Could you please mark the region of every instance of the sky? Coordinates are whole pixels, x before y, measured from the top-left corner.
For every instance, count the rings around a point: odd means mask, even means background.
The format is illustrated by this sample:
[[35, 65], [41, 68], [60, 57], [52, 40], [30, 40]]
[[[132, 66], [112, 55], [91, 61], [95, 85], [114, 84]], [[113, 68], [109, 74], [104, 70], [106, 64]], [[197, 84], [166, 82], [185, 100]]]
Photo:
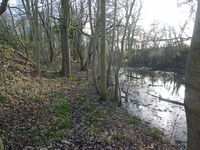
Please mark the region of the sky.
[[[149, 29], [150, 25], [151, 24], [155, 22], [159, 22], [162, 24], [167, 24], [173, 26], [178, 29], [179, 27], [179, 25], [183, 25], [185, 21], [189, 19], [190, 11], [190, 6], [188, 5], [181, 5], [179, 8], [177, 5], [177, 1], [179, 0], [143, 0], [143, 7], [142, 12], [140, 24], [146, 29]], [[190, 19], [190, 22], [187, 27], [187, 32], [190, 34], [192, 34], [194, 23], [193, 19]]]
[[[181, 1], [179, 0], [141, 0], [143, 1], [143, 5], [140, 23], [144, 28], [144, 29], [148, 30], [150, 27], [150, 25], [156, 22], [158, 22], [162, 24], [166, 24], [172, 26], [174, 26], [178, 31], [179, 29], [179, 25], [183, 25], [185, 21], [189, 19], [190, 11], [190, 6], [188, 5], [183, 5], [179, 7], [177, 5], [177, 1]], [[194, 23], [192, 19], [190, 19], [190, 22], [187, 27], [186, 31], [189, 36], [193, 35], [192, 34]], [[16, 0], [10, 0], [10, 4], [13, 5], [15, 5], [16, 4]]]

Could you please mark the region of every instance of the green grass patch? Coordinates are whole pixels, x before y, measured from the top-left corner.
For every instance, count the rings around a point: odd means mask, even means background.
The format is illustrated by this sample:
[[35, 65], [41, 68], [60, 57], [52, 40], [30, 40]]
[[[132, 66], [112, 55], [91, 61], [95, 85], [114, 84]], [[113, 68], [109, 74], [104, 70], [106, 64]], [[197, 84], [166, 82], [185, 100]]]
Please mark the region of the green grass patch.
[[[46, 125], [41, 129], [40, 128], [40, 133], [43, 133], [47, 138], [45, 141], [45, 142], [47, 145], [50, 140], [51, 142], [51, 139], [59, 139], [65, 136], [68, 132], [71, 127], [71, 117], [69, 103], [66, 97], [59, 95], [54, 95], [55, 100], [54, 101], [55, 104], [51, 105], [47, 106], [49, 107], [44, 107], [43, 110], [44, 111], [47, 113], [51, 113], [53, 119]], [[37, 130], [32, 133], [34, 133], [33, 135], [37, 136], [38, 132], [38, 130]]]
[[59, 105], [56, 105], [53, 111], [55, 114], [55, 116], [59, 119], [57, 120], [61, 120], [60, 125], [59, 123], [59, 128], [62, 129], [67, 129], [71, 128], [71, 121], [69, 109], [69, 103], [67, 99], [68, 98], [63, 97], [60, 97], [58, 104]]
[[163, 136], [163, 132], [158, 129], [159, 128], [154, 127], [152, 128], [148, 128], [145, 132], [146, 134], [154, 138], [161, 138]]
[[73, 74], [67, 79], [70, 81], [76, 81], [77, 79], [77, 77]]
[[[99, 126], [95, 127], [89, 128], [89, 131], [93, 134], [100, 134], [106, 130], [103, 126]], [[89, 127], [90, 127], [90, 126], [89, 125]]]
[[44, 100], [46, 96], [47, 95], [44, 95], [40, 94], [42, 95], [37, 95], [33, 97], [34, 100], [39, 101]]
[[86, 107], [87, 109], [87, 111], [89, 114], [87, 118], [84, 118], [84, 124], [88, 127], [90, 127], [95, 124], [99, 122], [97, 121], [104, 116], [104, 113], [100, 108], [96, 107]]
[[103, 117], [104, 113], [99, 107], [95, 107], [97, 108], [94, 108], [92, 113], [94, 118], [99, 118]]
[[120, 141], [125, 140], [125, 141], [130, 139], [130, 136], [129, 135], [124, 133], [123, 134], [115, 133], [117, 134], [113, 134], [112, 137], [113, 139], [120, 140]]
[[0, 93], [0, 104], [5, 102], [11, 99], [13, 98], [8, 94], [4, 93], [6, 94]]
[[107, 97], [105, 96], [100, 96], [99, 99], [100, 102], [105, 102], [107, 99]]
[[78, 94], [75, 95], [75, 98], [78, 103], [79, 106], [81, 106], [85, 103], [85, 99], [83, 95], [78, 93]]
[[132, 116], [130, 120], [130, 123], [133, 124], [139, 125], [141, 122], [140, 118], [136, 116]]

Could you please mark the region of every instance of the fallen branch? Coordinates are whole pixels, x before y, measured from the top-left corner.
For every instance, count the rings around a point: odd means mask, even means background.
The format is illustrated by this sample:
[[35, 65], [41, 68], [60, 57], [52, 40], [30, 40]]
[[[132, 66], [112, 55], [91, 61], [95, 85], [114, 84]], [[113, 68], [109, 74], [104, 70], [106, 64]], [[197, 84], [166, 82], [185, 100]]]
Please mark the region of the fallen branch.
[[128, 75], [125, 76], [136, 79], [140, 79], [140, 78]]
[[147, 93], [153, 97], [160, 99], [159, 100], [171, 103], [179, 105], [184, 106], [184, 104], [180, 102], [167, 99], [165, 99], [159, 96], [154, 95]]
[[163, 85], [158, 85], [150, 84], [147, 86], [152, 86], [163, 87]]

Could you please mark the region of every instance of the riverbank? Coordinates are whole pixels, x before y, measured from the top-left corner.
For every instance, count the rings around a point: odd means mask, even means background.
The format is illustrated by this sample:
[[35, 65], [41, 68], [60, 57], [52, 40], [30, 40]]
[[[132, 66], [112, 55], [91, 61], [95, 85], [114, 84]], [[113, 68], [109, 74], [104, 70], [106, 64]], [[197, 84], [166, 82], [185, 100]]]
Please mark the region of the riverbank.
[[39, 149], [43, 150], [50, 149], [132, 149], [138, 150], [149, 149], [157, 150], [162, 149], [174, 150], [178, 148], [170, 143], [157, 128], [146, 128], [137, 117], [130, 117], [125, 110], [114, 102], [100, 102], [98, 95], [96, 95], [93, 87], [89, 82], [85, 80], [85, 72], [80, 72], [75, 70], [72, 77], [69, 79], [64, 79], [55, 74], [50, 76], [50, 72], [46, 77], [26, 76], [22, 74], [16, 74], [8, 73], [6, 77], [10, 80], [6, 80], [4, 92], [1, 92], [0, 109], [0, 135], [3, 141], [5, 149], [35, 149]]

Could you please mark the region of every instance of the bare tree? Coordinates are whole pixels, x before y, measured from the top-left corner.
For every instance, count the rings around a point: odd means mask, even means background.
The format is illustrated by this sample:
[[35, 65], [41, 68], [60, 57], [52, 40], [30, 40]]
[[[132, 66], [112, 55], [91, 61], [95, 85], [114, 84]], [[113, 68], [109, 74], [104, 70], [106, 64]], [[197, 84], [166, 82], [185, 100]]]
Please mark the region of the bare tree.
[[96, 70], [97, 66], [97, 54], [98, 33], [97, 34], [98, 30], [98, 25], [97, 25], [99, 22], [99, 1], [97, 1], [97, 6], [96, 15], [95, 19], [96, 17], [96, 25], [93, 20], [92, 9], [92, 1], [90, 0], [88, 0], [89, 17], [90, 28], [91, 32], [91, 38], [92, 36], [90, 43], [89, 51], [93, 51], [92, 60], [92, 76], [94, 84], [95, 89], [98, 95], [99, 93], [100, 95], [100, 90], [97, 78], [97, 74]]
[[[135, 0], [134, 0], [130, 2], [130, 6], [127, 2], [126, 15], [126, 17], [125, 24], [121, 40], [119, 42], [119, 30], [118, 28], [117, 42], [118, 40], [117, 44], [117, 51], [114, 61], [115, 64], [114, 69], [115, 86], [115, 100], [119, 100], [119, 73], [120, 69], [122, 66], [123, 60], [126, 58], [124, 57], [125, 51], [125, 42], [127, 34], [128, 27], [130, 18], [132, 14], [134, 5], [135, 4]], [[119, 47], [118, 43], [120, 43], [120, 45]], [[129, 6], [131, 7], [128, 7]]]

